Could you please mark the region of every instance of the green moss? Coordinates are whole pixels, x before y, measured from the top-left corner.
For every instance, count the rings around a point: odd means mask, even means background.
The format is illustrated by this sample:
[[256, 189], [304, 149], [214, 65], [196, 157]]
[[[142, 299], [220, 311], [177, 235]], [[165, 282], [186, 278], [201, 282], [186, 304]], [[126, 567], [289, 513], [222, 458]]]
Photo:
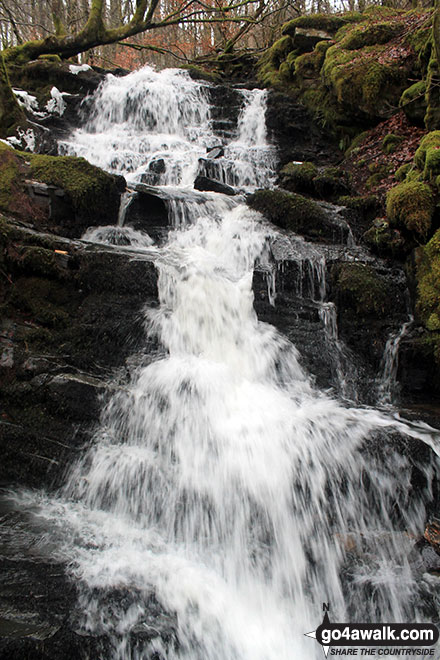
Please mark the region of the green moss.
[[440, 318], [438, 314], [436, 313], [432, 313], [428, 319], [426, 323], [426, 328], [431, 331], [439, 331], [440, 329]]
[[417, 262], [417, 312], [425, 326], [431, 331], [440, 329], [439, 323], [440, 317], [440, 230], [438, 230], [424, 248], [419, 248]]
[[65, 327], [69, 319], [68, 313], [62, 308], [61, 303], [66, 298], [66, 291], [62, 284], [39, 277], [24, 277], [17, 280], [14, 285], [10, 304], [24, 313], [30, 316], [31, 320], [48, 327]]
[[374, 268], [361, 264], [351, 264], [343, 264], [337, 268], [334, 285], [338, 293], [338, 296], [344, 306], [350, 308], [360, 317], [364, 318], [373, 316], [383, 318], [389, 313], [389, 300], [387, 283], [385, 279], [375, 273]]
[[[381, 52], [382, 46], [373, 47], [373, 50], [367, 48], [356, 53], [343, 49], [337, 44], [328, 49], [322, 70], [322, 77], [324, 84], [331, 89], [339, 104], [354, 111], [361, 110], [366, 113], [376, 115], [380, 107], [389, 96], [394, 95], [393, 88], [402, 80], [402, 72], [398, 67], [388, 66], [379, 62], [378, 57]], [[377, 56], [373, 58], [363, 56], [374, 51]]]
[[333, 96], [326, 89], [308, 89], [303, 93], [302, 100], [304, 105], [308, 108], [322, 128], [328, 129], [336, 134], [339, 124], [344, 123], [344, 117], [340, 112]]
[[293, 36], [296, 27], [307, 29], [311, 29], [322, 30], [334, 34], [340, 28], [348, 22], [348, 18], [341, 16], [317, 13], [308, 15], [300, 16], [286, 23], [282, 27], [282, 34]]
[[399, 105], [404, 111], [409, 121], [416, 125], [424, 126], [424, 118], [427, 110], [426, 95], [426, 79], [415, 83], [405, 90], [402, 94], [399, 101]]
[[49, 277], [54, 276], [58, 276], [60, 272], [53, 250], [49, 250], [41, 247], [36, 247], [32, 246], [25, 249], [21, 258], [24, 269], [28, 272], [37, 275]]
[[315, 45], [314, 51], [315, 51], [324, 55], [333, 43], [333, 42], [328, 40], [324, 40], [319, 42]]
[[305, 162], [298, 164], [291, 162], [284, 166], [280, 173], [281, 186], [292, 192], [311, 193], [314, 191], [313, 179], [318, 175], [318, 169], [313, 163]]
[[340, 45], [347, 50], [355, 50], [376, 44], [385, 44], [403, 32], [404, 26], [399, 23], [388, 21], [367, 24], [363, 23], [351, 29], [347, 35], [341, 40]]
[[379, 185], [380, 185], [383, 180], [383, 174], [379, 172], [370, 175], [367, 179], [365, 184], [367, 189], [371, 190], [375, 188]]
[[428, 130], [433, 131], [440, 129], [440, 89], [439, 85], [440, 75], [439, 65], [435, 56], [435, 50], [433, 47], [432, 49], [430, 61], [428, 67], [426, 92], [425, 99], [426, 97], [427, 109], [424, 119], [425, 125]]
[[366, 182], [366, 186], [368, 189], [372, 189], [378, 186], [389, 174], [392, 166], [388, 163], [382, 162], [373, 162], [368, 165], [368, 169], [371, 174], [368, 178]]
[[318, 204], [295, 193], [287, 193], [276, 190], [259, 190], [248, 197], [247, 202], [251, 208], [261, 212], [269, 221], [282, 228], [292, 230], [299, 233], [305, 232], [319, 235], [325, 218], [325, 213]]
[[291, 69], [287, 61], [283, 62], [282, 62], [279, 68], [279, 72], [278, 73], [280, 81], [282, 81], [288, 83], [292, 79], [292, 75]]
[[413, 84], [403, 92], [401, 98], [399, 102], [399, 106], [401, 107], [407, 104], [411, 103], [418, 98], [423, 98], [426, 90], [426, 80], [422, 80]]
[[347, 191], [347, 185], [344, 172], [340, 168], [332, 167], [325, 168], [315, 179], [314, 182], [315, 189], [318, 196], [324, 199], [333, 199], [342, 193]]
[[408, 252], [411, 246], [408, 246], [398, 229], [390, 227], [389, 222], [382, 218], [375, 220], [369, 230], [364, 233], [362, 240], [372, 251], [380, 256], [387, 257], [391, 256], [395, 258], [403, 258]]
[[388, 193], [386, 202], [387, 216], [392, 224], [404, 228], [415, 235], [419, 239], [426, 240], [430, 229], [435, 206], [432, 192], [429, 186], [424, 183], [415, 181], [405, 181], [392, 188]]
[[[273, 45], [264, 52], [258, 63], [258, 78], [266, 85], [275, 86], [281, 83], [282, 79], [279, 75], [279, 70], [281, 65], [286, 59], [293, 49], [292, 39], [288, 36], [284, 36], [273, 44]], [[286, 76], [286, 71], [282, 71], [282, 75]]]
[[199, 66], [189, 64], [187, 65], [182, 65], [181, 68], [188, 71], [190, 77], [196, 80], [202, 80], [210, 82], [217, 83], [221, 80], [221, 76], [217, 73], [212, 72], [205, 69]]
[[426, 157], [426, 153], [428, 149], [433, 147], [440, 148], [440, 130], [436, 130], [429, 133], [423, 137], [418, 148], [415, 153], [414, 160], [415, 164], [419, 170], [424, 170]]
[[416, 181], [420, 182], [423, 181], [423, 175], [416, 167], [412, 167], [412, 168], [408, 170], [406, 177], [406, 181], [410, 182], [414, 182]]
[[385, 136], [382, 142], [382, 148], [384, 152], [388, 154], [394, 152], [399, 145], [404, 139], [404, 137], [391, 133]]
[[427, 68], [429, 63], [431, 52], [431, 26], [428, 21], [427, 21], [424, 27], [409, 34], [407, 40], [408, 45], [413, 48], [417, 55], [419, 66], [424, 72]]
[[296, 59], [298, 56], [297, 51], [292, 51], [288, 53], [288, 54], [285, 61], [289, 66], [290, 71], [293, 72], [295, 71], [295, 63]]
[[296, 75], [301, 78], [313, 78], [317, 76], [323, 63], [325, 56], [325, 51], [315, 49], [312, 52], [297, 56], [294, 64], [294, 70]]
[[[93, 219], [103, 217], [111, 217], [110, 209], [112, 205], [117, 203], [117, 188], [115, 184], [115, 177], [92, 165], [82, 158], [67, 157], [59, 157], [33, 154], [27, 156], [30, 161], [31, 176], [41, 182], [57, 186], [65, 190], [73, 204], [75, 211], [83, 217]], [[120, 185], [124, 185], [122, 180]]]
[[338, 197], [338, 204], [342, 205], [355, 211], [360, 212], [366, 214], [376, 210], [379, 204], [379, 201], [376, 195], [360, 196], [345, 196], [347, 195]]
[[395, 173], [394, 176], [397, 181], [401, 182], [405, 180], [408, 174], [412, 168], [414, 166], [410, 163], [406, 163], [398, 168]]
[[424, 172], [423, 175], [425, 180], [431, 180], [436, 176], [440, 174], [440, 147], [428, 147], [426, 151]]
[[19, 180], [20, 174], [20, 162], [13, 149], [0, 142], [0, 210], [5, 212], [9, 211], [13, 195], [17, 190], [20, 184]]
[[43, 54], [38, 57], [39, 60], [44, 60], [59, 63], [63, 62], [62, 61], [59, 55], [53, 54]]
[[386, 6], [371, 5], [364, 10], [363, 15], [369, 17], [376, 19], [395, 16], [401, 15], [404, 11], [402, 10]]
[[346, 158], [347, 157], [351, 155], [349, 154], [352, 154], [354, 150], [360, 147], [364, 141], [369, 135], [369, 131], [363, 131], [356, 136], [354, 137], [345, 153]]

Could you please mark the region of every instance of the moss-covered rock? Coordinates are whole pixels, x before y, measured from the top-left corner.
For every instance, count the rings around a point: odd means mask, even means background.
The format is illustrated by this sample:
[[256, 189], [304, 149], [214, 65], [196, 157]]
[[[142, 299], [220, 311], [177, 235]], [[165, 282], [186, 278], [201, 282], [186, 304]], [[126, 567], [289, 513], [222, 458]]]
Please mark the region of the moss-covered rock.
[[214, 83], [217, 83], [221, 81], [221, 76], [217, 73], [208, 70], [202, 67], [191, 64], [184, 65], [180, 68], [187, 70], [191, 78], [195, 80], [201, 80]]
[[389, 311], [389, 302], [387, 281], [376, 273], [373, 268], [364, 264], [358, 264], [348, 263], [342, 264], [335, 268], [332, 274], [333, 278], [333, 287], [336, 289], [340, 303], [344, 307], [352, 310], [360, 317], [364, 319], [372, 316], [380, 318], [385, 318]]
[[248, 197], [247, 202], [250, 207], [260, 212], [271, 222], [279, 227], [318, 238], [326, 234], [325, 230], [326, 214], [318, 204], [295, 193], [288, 193], [276, 190], [259, 190]]
[[285, 36], [278, 40], [268, 49], [263, 54], [259, 61], [258, 78], [266, 85], [275, 87], [285, 81], [286, 75], [290, 75], [290, 66], [287, 71], [281, 72], [281, 76], [279, 69], [286, 59], [288, 55], [293, 49], [293, 44], [290, 36]]
[[348, 193], [348, 186], [344, 172], [341, 168], [329, 167], [320, 172], [314, 181], [314, 185], [317, 196], [323, 199], [332, 200], [344, 193]]
[[349, 146], [345, 152], [345, 156], [348, 157], [353, 154], [358, 152], [359, 148], [367, 137], [369, 136], [369, 131], [363, 131], [355, 136], [351, 141]]
[[49, 203], [45, 210], [39, 205], [29, 192], [27, 181], [32, 180], [63, 189], [65, 196], [62, 217], [55, 219], [62, 233], [70, 237], [79, 237], [89, 225], [109, 224], [117, 219], [120, 193], [125, 189], [125, 180], [121, 177], [109, 174], [92, 165], [82, 158], [49, 156], [19, 152], [0, 142], [0, 211], [18, 216], [22, 219], [34, 221], [43, 225], [50, 222], [48, 215], [51, 210]]
[[111, 175], [92, 165], [82, 158], [68, 157], [55, 157], [35, 154], [30, 156], [30, 164], [31, 176], [38, 181], [60, 187], [66, 192], [73, 205], [76, 214], [86, 221], [92, 221], [96, 224], [108, 223], [113, 220], [118, 210], [119, 193], [125, 189], [125, 179]]
[[411, 244], [406, 241], [399, 230], [390, 226], [389, 222], [383, 218], [377, 218], [373, 223], [371, 227], [366, 231], [362, 237], [363, 242], [376, 254], [383, 257], [391, 257], [399, 259], [403, 259], [407, 255], [411, 248]]
[[3, 138], [14, 134], [16, 127], [25, 123], [25, 117], [23, 111], [19, 106], [15, 97], [12, 91], [7, 70], [5, 64], [2, 51], [0, 54], [0, 137]]
[[412, 163], [406, 163], [398, 168], [394, 174], [395, 179], [400, 182], [404, 181], [409, 173], [412, 169], [413, 167]]
[[[283, 34], [291, 39], [291, 44], [280, 39], [260, 60], [259, 78], [264, 84], [279, 87], [287, 83], [290, 92], [297, 94], [303, 103], [314, 112], [317, 120], [340, 140], [341, 148], [359, 131], [360, 122], [366, 127], [389, 117], [390, 107], [398, 104], [403, 92], [408, 85], [408, 77], [423, 74], [417, 53], [412, 47], [410, 26], [414, 23], [414, 27], [418, 30], [420, 23], [420, 14], [391, 9], [385, 12], [378, 11], [344, 14], [339, 16], [317, 15], [300, 16], [283, 26]], [[299, 31], [310, 31], [309, 48], [302, 48], [296, 41]], [[319, 42], [312, 44], [320, 29], [328, 35], [324, 45]], [[422, 29], [423, 35], [415, 41], [425, 42], [426, 33]], [[415, 101], [410, 104], [413, 109], [416, 105]]]
[[427, 108], [424, 120], [425, 125], [428, 130], [432, 131], [440, 129], [440, 74], [439, 65], [436, 58], [434, 48], [432, 48], [430, 61], [428, 67], [426, 87], [426, 96], [425, 94]]
[[322, 30], [331, 34], [335, 34], [340, 28], [350, 22], [355, 22], [361, 19], [362, 15], [358, 13], [347, 13], [341, 16], [318, 13], [308, 15], [300, 16], [284, 24], [282, 28], [282, 34], [293, 36], [297, 27], [300, 28]]
[[405, 229], [418, 239], [424, 241], [428, 237], [435, 206], [433, 194], [430, 187], [423, 182], [413, 181], [405, 181], [392, 188], [387, 195], [386, 207], [388, 219], [392, 225]]
[[393, 153], [396, 149], [402, 142], [404, 139], [402, 136], [391, 133], [386, 135], [382, 142], [382, 148], [384, 152], [388, 154]]
[[20, 160], [16, 156], [14, 150], [3, 143], [0, 142], [0, 210], [8, 211], [14, 195], [18, 192], [18, 188], [20, 175], [22, 169]]
[[366, 227], [376, 216], [380, 206], [378, 196], [372, 195], [356, 196], [344, 195], [337, 198], [337, 203], [345, 207], [351, 211], [354, 221], [353, 226], [360, 224], [361, 227]]
[[297, 163], [291, 162], [283, 167], [280, 173], [280, 182], [282, 187], [292, 192], [307, 193], [312, 194], [314, 191], [313, 179], [318, 175], [318, 169], [314, 164], [309, 162]]
[[424, 120], [427, 108], [426, 95], [426, 80], [421, 80], [412, 85], [403, 92], [399, 101], [399, 105], [403, 110], [406, 116], [410, 122], [417, 126], [424, 127]]
[[424, 248], [419, 248], [417, 263], [417, 311], [420, 318], [428, 330], [432, 331], [436, 331], [440, 330], [440, 230], [438, 230]]
[[418, 169], [423, 171], [425, 166], [426, 154], [428, 148], [440, 148], [440, 130], [436, 130], [429, 133], [423, 137], [418, 148], [415, 153], [414, 160], [415, 164]]
[[348, 50], [355, 50], [376, 44], [385, 44], [403, 32], [404, 28], [403, 24], [398, 23], [391, 21], [384, 21], [380, 22], [373, 22], [370, 24], [362, 24], [353, 28], [340, 42], [342, 47]]
[[319, 42], [326, 44], [327, 48], [323, 49], [322, 47], [318, 49], [315, 46], [314, 51], [297, 56], [294, 60], [294, 72], [298, 79], [311, 79], [316, 78], [319, 74], [320, 70], [325, 58], [325, 51], [332, 45], [327, 42]]
[[383, 46], [368, 47], [355, 52], [344, 49], [340, 44], [336, 44], [327, 50], [321, 73], [324, 84], [331, 89], [339, 105], [349, 112], [351, 117], [361, 116], [376, 117], [384, 116], [388, 110], [391, 99], [399, 98], [406, 79], [404, 69], [398, 66], [380, 61]]
[[440, 147], [429, 147], [426, 151], [425, 161], [425, 165], [423, 173], [424, 180], [432, 180], [440, 174]]

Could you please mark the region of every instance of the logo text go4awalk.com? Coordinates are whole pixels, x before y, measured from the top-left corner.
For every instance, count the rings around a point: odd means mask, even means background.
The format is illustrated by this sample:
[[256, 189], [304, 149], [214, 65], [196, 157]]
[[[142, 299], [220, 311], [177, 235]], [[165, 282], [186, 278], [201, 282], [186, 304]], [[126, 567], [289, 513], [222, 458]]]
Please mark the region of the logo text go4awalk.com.
[[315, 630], [305, 635], [312, 638], [322, 645], [325, 657], [329, 654], [337, 656], [352, 656], [411, 657], [429, 657], [435, 655], [433, 647], [439, 639], [439, 632], [436, 625], [428, 623], [375, 623], [332, 623], [328, 616], [329, 605], [324, 602], [323, 607], [324, 613], [323, 623]]

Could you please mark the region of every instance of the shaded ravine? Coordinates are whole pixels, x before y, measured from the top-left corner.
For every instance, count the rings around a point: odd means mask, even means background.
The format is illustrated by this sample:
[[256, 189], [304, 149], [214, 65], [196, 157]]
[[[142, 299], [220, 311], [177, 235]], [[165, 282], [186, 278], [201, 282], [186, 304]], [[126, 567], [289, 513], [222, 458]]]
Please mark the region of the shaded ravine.
[[[182, 72], [142, 70], [119, 80], [110, 78], [97, 94], [90, 122], [60, 147], [128, 177], [134, 185], [151, 171], [151, 163], [162, 161], [155, 181], [175, 227], [163, 245], [153, 245], [145, 230], [126, 227], [94, 229], [85, 239], [133, 246], [139, 259], [153, 260], [159, 273], [159, 308], [145, 310], [146, 335], [159, 339], [160, 355], [141, 357], [127, 384], [115, 391], [104, 406], [92, 446], [72, 468], [57, 496], [25, 491], [10, 494], [15, 507], [31, 515], [30, 525], [41, 538], [38, 550], [65, 564], [79, 591], [75, 631], [106, 639], [100, 658], [194, 660], [319, 660], [323, 650], [304, 635], [320, 623], [322, 602], [330, 602], [333, 620], [374, 621], [423, 621], [434, 612], [433, 585], [413, 562], [414, 542], [426, 519], [438, 463], [439, 433], [421, 423], [410, 423], [372, 408], [358, 407], [318, 390], [301, 365], [299, 352], [275, 327], [258, 321], [253, 304], [252, 278], [255, 266], [271, 273], [271, 244], [278, 233], [244, 203], [245, 192], [273, 182], [274, 153], [265, 136], [265, 92], [246, 90], [235, 136], [216, 135], [212, 130], [207, 85], [195, 82]], [[309, 290], [300, 293], [317, 308], [330, 342], [338, 342], [333, 310], [325, 298], [325, 269], [322, 261], [307, 259]], [[237, 189], [235, 196], [193, 191], [194, 180], [204, 167], [205, 152], [220, 145], [225, 155], [211, 159], [209, 176]], [[269, 299], [276, 304], [276, 286], [268, 276]], [[341, 382], [346, 378], [336, 356]]]

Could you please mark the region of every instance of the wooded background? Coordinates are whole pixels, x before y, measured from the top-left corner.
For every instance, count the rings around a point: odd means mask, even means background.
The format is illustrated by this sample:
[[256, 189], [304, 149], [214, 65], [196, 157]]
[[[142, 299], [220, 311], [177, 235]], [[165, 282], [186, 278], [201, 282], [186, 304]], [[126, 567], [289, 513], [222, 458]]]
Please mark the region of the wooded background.
[[59, 37], [81, 33], [95, 10], [100, 11], [100, 18], [107, 29], [119, 29], [130, 25], [144, 5], [151, 25], [126, 39], [122, 45], [122, 38], [109, 45], [98, 45], [80, 54], [79, 61], [106, 67], [117, 66], [131, 69], [147, 63], [153, 63], [159, 67], [168, 66], [212, 56], [216, 53], [227, 51], [235, 46], [257, 53], [267, 47], [277, 38], [279, 28], [287, 19], [306, 13], [318, 12], [329, 13], [360, 10], [371, 4], [379, 4], [406, 9], [419, 5], [415, 0], [386, 0], [382, 3], [366, 0], [270, 0], [241, 0], [225, 2], [218, 0], [152, 0], [149, 4], [139, 0], [53, 0], [49, 2], [39, 2], [35, 0], [0, 0], [0, 37], [2, 50], [34, 40], [48, 39], [54, 34]]

